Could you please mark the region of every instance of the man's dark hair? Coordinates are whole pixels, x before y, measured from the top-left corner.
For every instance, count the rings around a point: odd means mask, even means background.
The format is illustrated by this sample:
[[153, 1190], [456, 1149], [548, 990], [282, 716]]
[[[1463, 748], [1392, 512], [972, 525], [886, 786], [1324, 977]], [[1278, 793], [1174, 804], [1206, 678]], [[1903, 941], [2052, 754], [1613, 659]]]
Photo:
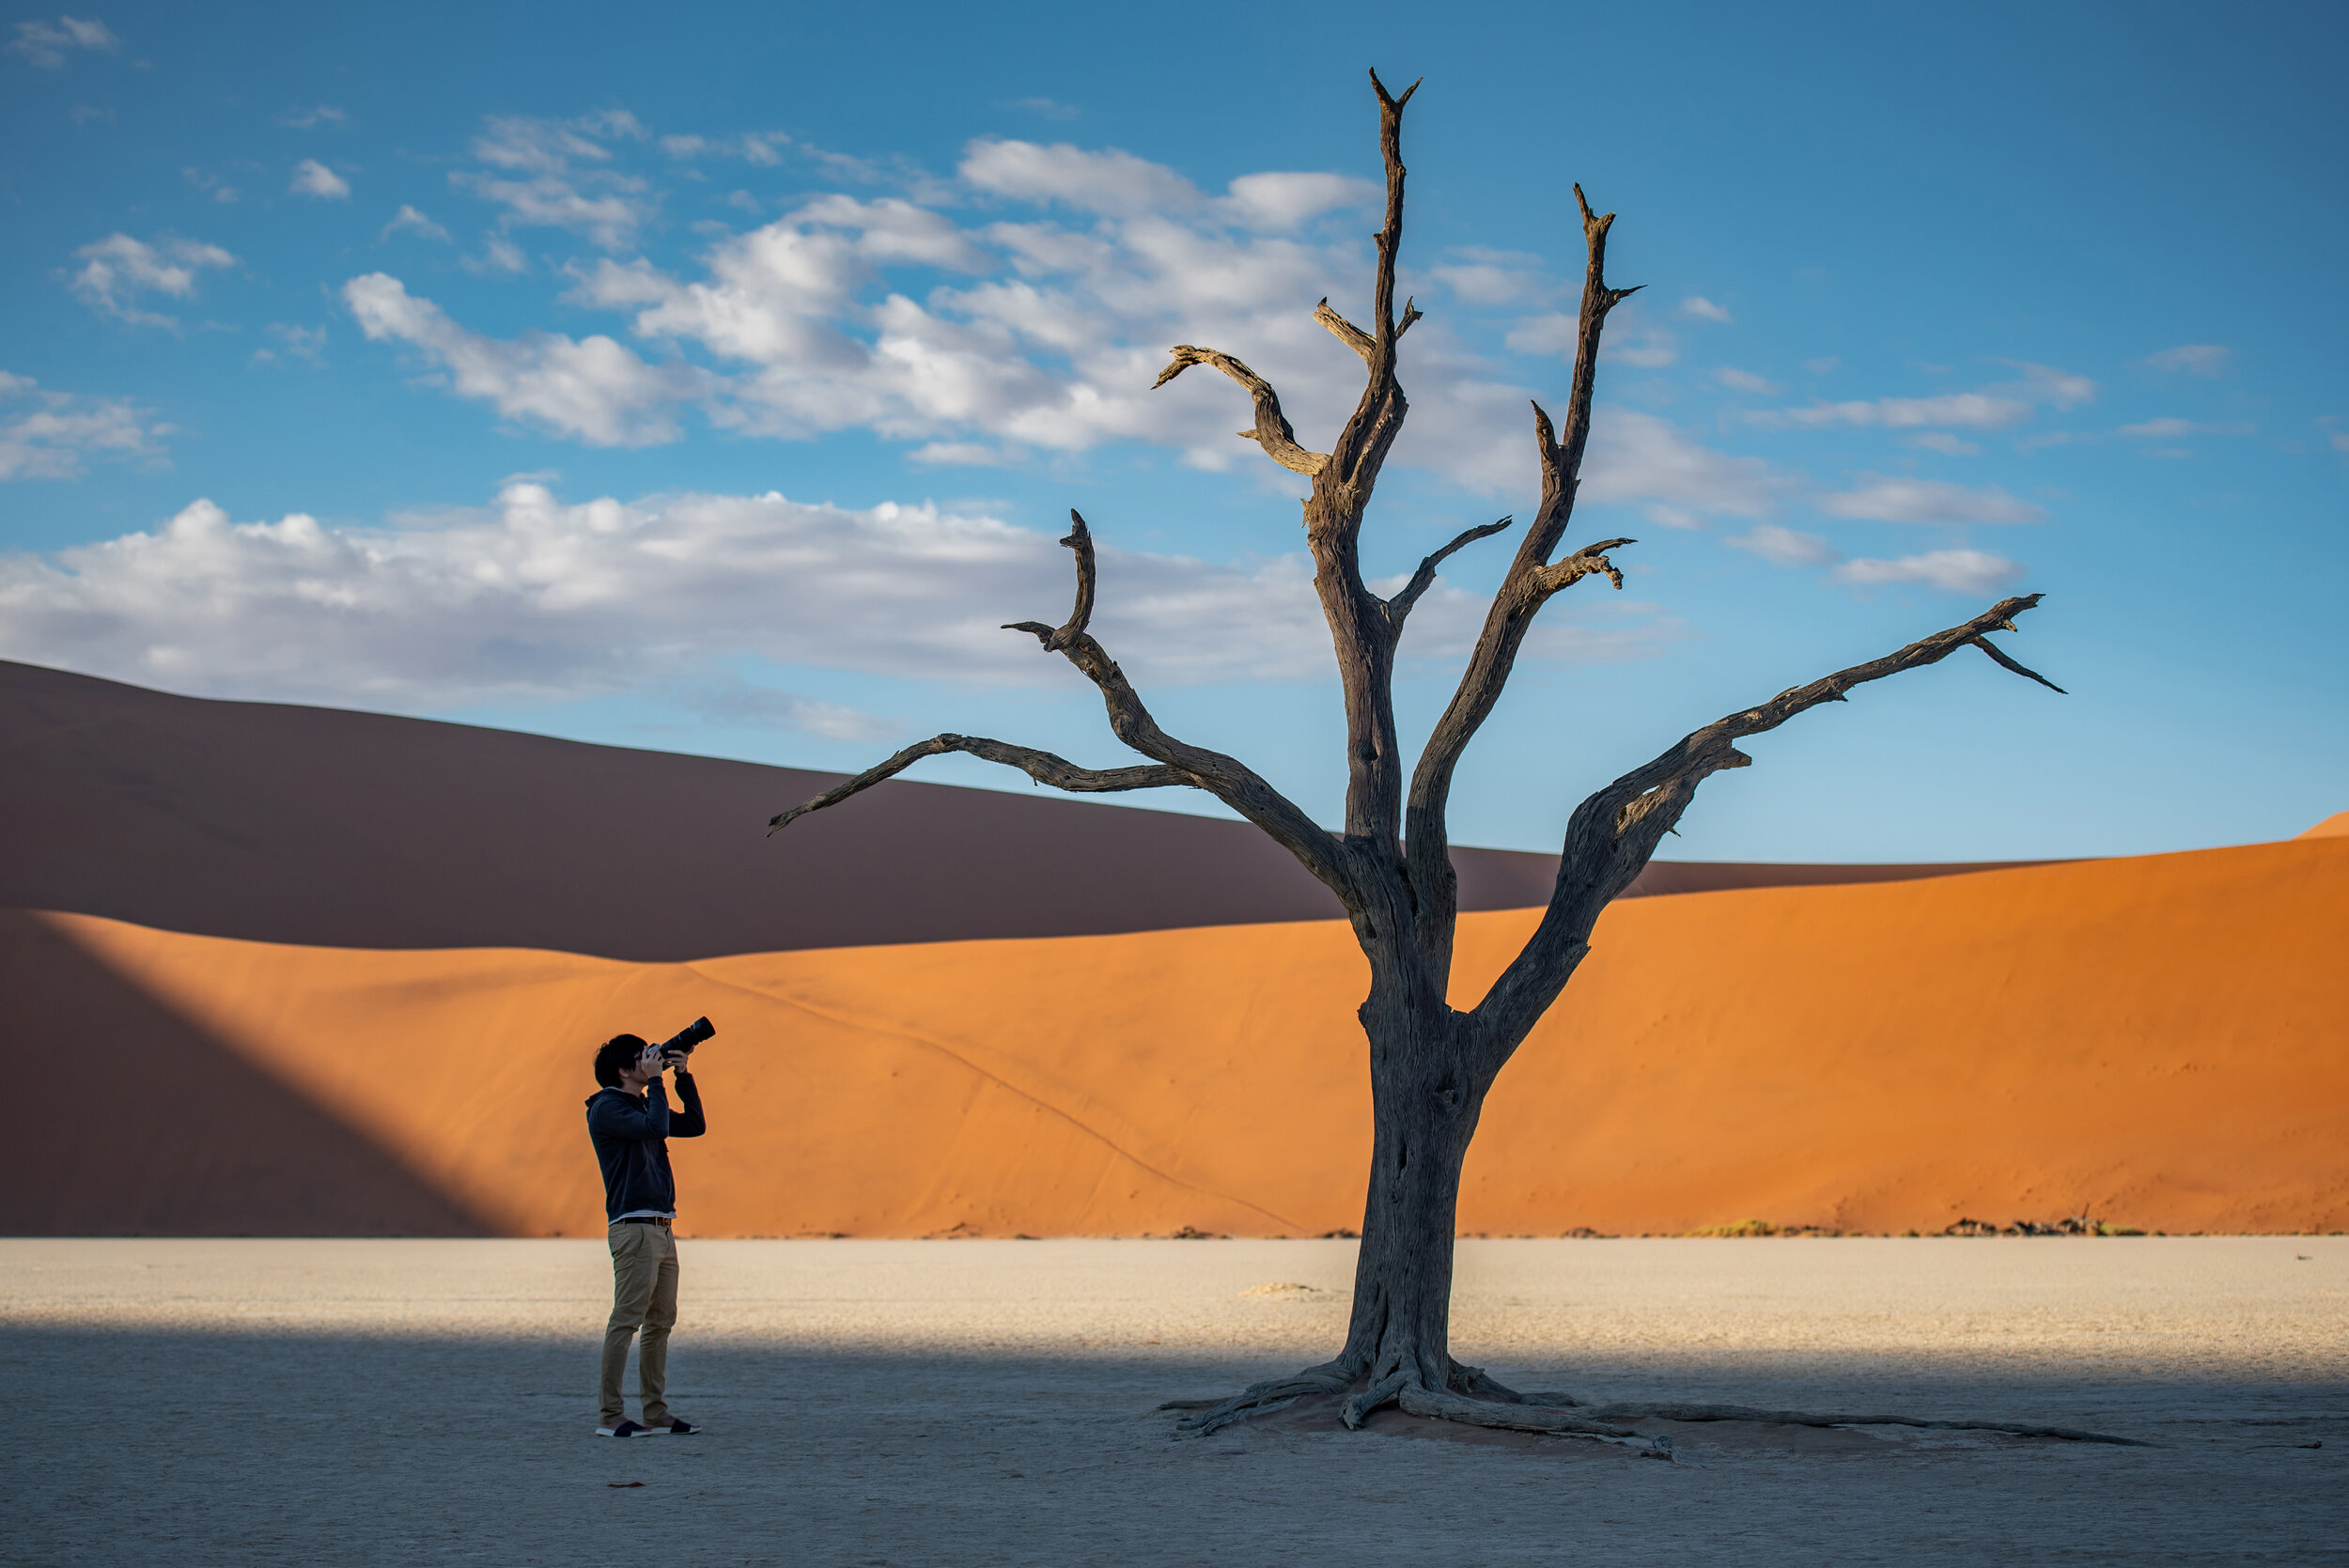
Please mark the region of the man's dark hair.
[[599, 1084], [605, 1087], [620, 1087], [620, 1072], [635, 1063], [646, 1048], [647, 1043], [644, 1038], [631, 1033], [623, 1033], [614, 1037], [599, 1048], [594, 1062], [594, 1076]]

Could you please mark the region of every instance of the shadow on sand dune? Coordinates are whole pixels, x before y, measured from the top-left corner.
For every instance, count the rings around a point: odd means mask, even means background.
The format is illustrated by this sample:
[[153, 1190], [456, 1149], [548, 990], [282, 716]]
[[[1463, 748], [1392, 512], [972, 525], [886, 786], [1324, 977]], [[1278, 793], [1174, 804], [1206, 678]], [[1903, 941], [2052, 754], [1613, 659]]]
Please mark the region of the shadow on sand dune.
[[[58, 1062], [62, 1073], [41, 1072], [63, 1092], [30, 1113], [12, 1142], [27, 1194], [10, 1207], [5, 1229], [16, 1234], [489, 1235], [497, 1228], [344, 1120], [308, 1099], [92, 955], [37, 912], [0, 909], [0, 995], [8, 996], [9, 1032], [20, 1051]], [[437, 1093], [462, 1092], [436, 1071]]]

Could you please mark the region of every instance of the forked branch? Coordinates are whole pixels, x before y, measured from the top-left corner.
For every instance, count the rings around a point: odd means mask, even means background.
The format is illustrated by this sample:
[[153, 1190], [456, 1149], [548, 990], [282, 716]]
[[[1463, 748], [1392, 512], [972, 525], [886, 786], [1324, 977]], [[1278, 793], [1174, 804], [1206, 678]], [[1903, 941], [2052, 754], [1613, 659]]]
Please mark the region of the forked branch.
[[1981, 646], [2001, 665], [2049, 687], [2053, 685], [1988, 644], [1989, 631], [2015, 629], [2015, 617], [2037, 605], [2042, 595], [2011, 598], [1967, 622], [1933, 634], [1882, 658], [1847, 668], [1708, 724], [1586, 799], [1571, 816], [1553, 893], [1539, 927], [1476, 1010], [1476, 1018], [1503, 1060], [1556, 996], [1582, 955], [1598, 913], [1643, 870], [1663, 836], [1674, 827], [1704, 779], [1716, 772], [1750, 764], [1735, 742], [1775, 729], [1796, 716], [1828, 702], [1843, 701], [1854, 687], [1937, 662], [1964, 646]]
[[1435, 581], [1441, 563], [1467, 545], [1504, 531], [1513, 524], [1514, 517], [1504, 516], [1495, 521], [1465, 530], [1438, 551], [1424, 558], [1410, 579], [1386, 604], [1388, 619], [1393, 634], [1398, 637], [1410, 610]]
[[1095, 600], [1097, 567], [1089, 528], [1081, 514], [1071, 508], [1072, 532], [1058, 542], [1075, 553], [1078, 582], [1075, 602], [1069, 619], [1057, 629], [1036, 622], [1007, 623], [1003, 629], [1027, 631], [1037, 636], [1045, 652], [1064, 652], [1087, 631]]
[[1081, 514], [1071, 510], [1072, 532], [1060, 542], [1074, 553], [1078, 585], [1070, 618], [1057, 629], [1039, 622], [1012, 623], [1008, 628], [1035, 635], [1046, 651], [1064, 656], [1091, 680], [1102, 696], [1112, 731], [1121, 741], [1159, 766], [1104, 769], [1082, 768], [1049, 753], [981, 737], [943, 735], [907, 748], [889, 760], [770, 821], [770, 833], [807, 813], [836, 804], [926, 757], [958, 751], [1020, 768], [1038, 782], [1078, 793], [1109, 792], [1182, 784], [1207, 790], [1272, 837], [1342, 898], [1350, 902], [1360, 895], [1357, 867], [1343, 846], [1254, 771], [1233, 757], [1177, 740], [1161, 730], [1127, 676], [1089, 630], [1097, 577], [1097, 557], [1089, 527]]
[[1540, 507], [1497, 592], [1454, 698], [1432, 733], [1414, 771], [1404, 818], [1410, 874], [1421, 897], [1421, 925], [1427, 939], [1447, 945], [1455, 906], [1446, 819], [1452, 782], [1467, 748], [1493, 710], [1514, 670], [1514, 662], [1537, 613], [1548, 598], [1584, 577], [1601, 571], [1620, 590], [1623, 579], [1605, 553], [1633, 540], [1606, 540], [1554, 563], [1551, 559], [1571, 520], [1589, 434], [1596, 365], [1606, 320], [1611, 310], [1638, 288], [1615, 288], [1605, 280], [1606, 241], [1614, 215], [1593, 212], [1579, 184], [1575, 188], [1588, 252], [1578, 325], [1577, 347], [1563, 439], [1538, 402], [1532, 409], [1543, 485]]

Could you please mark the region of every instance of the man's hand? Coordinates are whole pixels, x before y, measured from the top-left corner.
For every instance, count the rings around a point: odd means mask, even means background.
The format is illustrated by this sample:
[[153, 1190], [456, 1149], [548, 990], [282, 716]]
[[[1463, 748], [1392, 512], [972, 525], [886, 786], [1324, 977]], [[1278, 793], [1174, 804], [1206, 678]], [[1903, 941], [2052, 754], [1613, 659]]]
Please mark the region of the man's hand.
[[640, 1057], [639, 1071], [648, 1081], [659, 1078], [669, 1063], [657, 1045], [648, 1045]]

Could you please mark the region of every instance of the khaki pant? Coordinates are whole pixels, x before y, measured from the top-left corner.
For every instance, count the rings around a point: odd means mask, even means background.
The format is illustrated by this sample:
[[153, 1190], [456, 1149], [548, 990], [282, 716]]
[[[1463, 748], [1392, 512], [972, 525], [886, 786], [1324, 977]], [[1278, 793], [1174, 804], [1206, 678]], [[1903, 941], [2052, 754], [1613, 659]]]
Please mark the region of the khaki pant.
[[678, 1269], [674, 1233], [664, 1225], [629, 1221], [609, 1226], [609, 1243], [614, 1272], [614, 1299], [602, 1351], [599, 1392], [601, 1423], [612, 1424], [624, 1417], [623, 1380], [630, 1341], [642, 1330], [638, 1365], [643, 1425], [665, 1426], [672, 1418], [665, 1403], [665, 1361], [669, 1336], [677, 1319]]

